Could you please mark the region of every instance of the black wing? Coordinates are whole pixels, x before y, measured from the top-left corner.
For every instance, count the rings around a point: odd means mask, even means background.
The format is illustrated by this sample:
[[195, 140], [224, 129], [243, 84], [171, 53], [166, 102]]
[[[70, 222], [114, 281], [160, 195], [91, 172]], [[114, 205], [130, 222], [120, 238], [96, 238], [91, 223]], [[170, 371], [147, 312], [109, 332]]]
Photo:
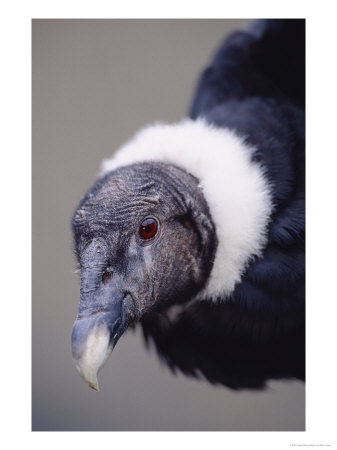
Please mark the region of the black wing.
[[248, 97], [264, 97], [282, 98], [287, 97], [303, 108], [305, 100], [305, 21], [301, 19], [280, 20], [279, 19], [257, 21], [249, 31], [238, 31], [229, 36], [216, 53], [211, 63], [204, 71], [198, 84], [190, 112], [192, 118], [207, 114], [209, 110], [229, 100], [241, 100]]

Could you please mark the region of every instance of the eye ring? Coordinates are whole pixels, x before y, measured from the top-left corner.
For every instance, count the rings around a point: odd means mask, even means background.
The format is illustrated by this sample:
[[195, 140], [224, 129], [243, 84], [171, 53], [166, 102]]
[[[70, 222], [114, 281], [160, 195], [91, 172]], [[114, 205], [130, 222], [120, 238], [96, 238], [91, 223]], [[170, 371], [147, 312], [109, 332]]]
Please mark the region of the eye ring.
[[144, 242], [152, 240], [158, 234], [159, 228], [159, 222], [156, 218], [152, 216], [149, 216], [144, 218], [140, 224], [138, 231], [138, 233], [140, 240]]

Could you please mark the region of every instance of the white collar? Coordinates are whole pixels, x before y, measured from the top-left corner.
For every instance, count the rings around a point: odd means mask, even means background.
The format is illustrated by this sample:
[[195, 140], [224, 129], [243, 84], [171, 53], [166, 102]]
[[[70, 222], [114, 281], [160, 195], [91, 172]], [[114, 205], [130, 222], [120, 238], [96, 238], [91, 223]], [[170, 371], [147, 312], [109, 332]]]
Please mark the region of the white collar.
[[186, 119], [174, 125], [158, 123], [148, 126], [139, 131], [132, 139], [122, 146], [112, 158], [103, 161], [100, 175], [122, 166], [145, 161], [159, 161], [171, 163], [184, 169], [199, 179], [201, 188], [209, 207], [216, 229], [218, 244], [214, 264], [206, 286], [198, 298], [223, 299], [231, 294], [251, 259], [260, 255], [266, 243], [267, 227], [272, 210], [271, 190], [260, 164], [250, 160], [254, 149], [247, 146], [233, 131], [223, 128], [217, 128], [200, 118], [196, 121]]

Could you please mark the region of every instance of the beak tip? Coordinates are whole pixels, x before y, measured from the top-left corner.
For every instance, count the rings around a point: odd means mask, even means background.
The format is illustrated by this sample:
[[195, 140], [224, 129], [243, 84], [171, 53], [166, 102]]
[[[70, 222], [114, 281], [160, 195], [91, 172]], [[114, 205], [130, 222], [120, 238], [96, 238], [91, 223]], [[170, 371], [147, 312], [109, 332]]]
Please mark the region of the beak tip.
[[97, 392], [101, 391], [100, 390], [98, 383], [92, 383], [90, 382], [88, 383], [90, 387], [91, 388]]
[[101, 391], [100, 390], [99, 385], [97, 378], [97, 374], [96, 371], [92, 372], [92, 371], [85, 373], [81, 367], [77, 365], [76, 364], [76, 368], [78, 372], [81, 377], [89, 386], [91, 388], [97, 392]]

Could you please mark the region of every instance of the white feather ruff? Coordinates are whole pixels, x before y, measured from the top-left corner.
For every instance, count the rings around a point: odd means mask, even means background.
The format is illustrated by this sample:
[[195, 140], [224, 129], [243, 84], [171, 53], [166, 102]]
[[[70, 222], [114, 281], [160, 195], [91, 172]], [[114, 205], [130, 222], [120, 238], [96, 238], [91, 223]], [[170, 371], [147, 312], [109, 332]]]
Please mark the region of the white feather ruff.
[[266, 242], [266, 232], [272, 209], [271, 189], [264, 175], [263, 168], [257, 163], [251, 161], [252, 148], [248, 148], [236, 134], [228, 129], [218, 128], [201, 119], [195, 121], [185, 119], [179, 123], [173, 125], [157, 123], [146, 127], [138, 132], [133, 138], [120, 148], [112, 158], [103, 161], [100, 175], [122, 166], [144, 161], [160, 161], [174, 164], [184, 169], [199, 179], [201, 188], [209, 207], [216, 228], [218, 246], [212, 271], [206, 286], [198, 298], [224, 299], [232, 293], [236, 284], [240, 281], [243, 272], [252, 258], [261, 254]]

